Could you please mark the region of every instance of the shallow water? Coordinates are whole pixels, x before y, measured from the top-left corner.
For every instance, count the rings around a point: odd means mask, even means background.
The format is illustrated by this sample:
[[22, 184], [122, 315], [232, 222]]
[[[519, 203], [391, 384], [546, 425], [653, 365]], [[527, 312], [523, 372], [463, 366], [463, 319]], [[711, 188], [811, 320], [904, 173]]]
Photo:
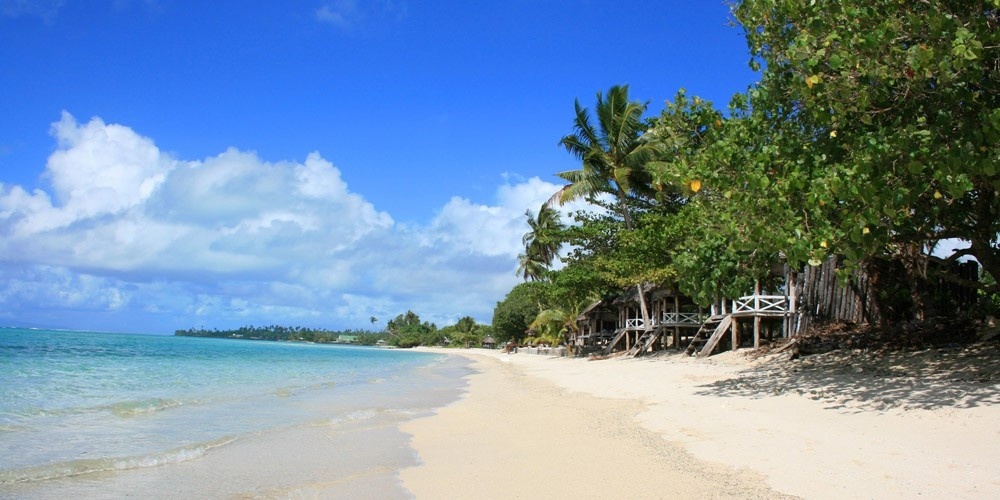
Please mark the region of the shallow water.
[[297, 491], [347, 492], [360, 486], [386, 488], [385, 494], [403, 495], [395, 481], [395, 471], [416, 461], [397, 425], [457, 399], [468, 364], [459, 358], [398, 350], [237, 340], [12, 329], [0, 329], [0, 496], [41, 497], [73, 495], [96, 496], [142, 493], [147, 496], [207, 495], [212, 496], [252, 495], [281, 496]]

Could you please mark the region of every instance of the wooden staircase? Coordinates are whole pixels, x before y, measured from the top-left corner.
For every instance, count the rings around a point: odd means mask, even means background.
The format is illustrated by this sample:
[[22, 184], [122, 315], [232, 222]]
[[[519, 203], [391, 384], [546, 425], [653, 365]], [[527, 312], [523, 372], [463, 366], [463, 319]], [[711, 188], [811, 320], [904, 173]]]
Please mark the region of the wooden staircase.
[[733, 319], [730, 314], [713, 316], [706, 320], [691, 341], [686, 350], [687, 355], [707, 356], [711, 354], [727, 330], [731, 327]]
[[605, 355], [610, 354], [616, 344], [620, 341], [627, 331], [627, 328], [621, 328], [615, 331], [615, 335], [610, 342], [606, 345], [602, 351], [602, 354]]
[[640, 337], [635, 345], [629, 350], [627, 355], [631, 357], [636, 357], [645, 354], [649, 349], [660, 337], [664, 331], [664, 327], [661, 325], [653, 330], [647, 331]]

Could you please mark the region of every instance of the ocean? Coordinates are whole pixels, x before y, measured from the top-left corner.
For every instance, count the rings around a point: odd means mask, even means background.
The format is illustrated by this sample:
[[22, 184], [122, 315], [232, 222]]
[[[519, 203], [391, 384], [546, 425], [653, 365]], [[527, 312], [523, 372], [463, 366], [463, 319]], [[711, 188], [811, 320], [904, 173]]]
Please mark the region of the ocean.
[[4, 328], [0, 330], [0, 497], [34, 498], [139, 496], [145, 498], [218, 497], [409, 497], [396, 478], [397, 471], [420, 462], [398, 427], [399, 423], [428, 414], [460, 397], [470, 367], [464, 358], [408, 351], [350, 346], [165, 336]]

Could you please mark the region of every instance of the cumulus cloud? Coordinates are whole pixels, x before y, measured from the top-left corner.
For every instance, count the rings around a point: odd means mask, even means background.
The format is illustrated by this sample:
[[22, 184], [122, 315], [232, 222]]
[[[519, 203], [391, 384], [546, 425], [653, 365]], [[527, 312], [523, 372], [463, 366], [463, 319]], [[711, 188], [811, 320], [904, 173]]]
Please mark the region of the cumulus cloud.
[[402, 226], [346, 185], [338, 168], [315, 152], [300, 161], [266, 161], [253, 152], [229, 149], [213, 157], [187, 161], [162, 152], [153, 141], [124, 126], [94, 118], [82, 124], [66, 112], [50, 130], [58, 146], [46, 164], [43, 176], [51, 189], [28, 192], [19, 185], [0, 185], [0, 273], [7, 273], [0, 294], [0, 309], [90, 310], [146, 318], [166, 329], [193, 326], [274, 323], [363, 328], [371, 316], [387, 319], [411, 308], [426, 319], [442, 325], [467, 314], [488, 322], [494, 305], [515, 283], [516, 256], [526, 229], [524, 210], [536, 210], [558, 187], [535, 178], [503, 181], [492, 202], [483, 204], [455, 196], [424, 225]]

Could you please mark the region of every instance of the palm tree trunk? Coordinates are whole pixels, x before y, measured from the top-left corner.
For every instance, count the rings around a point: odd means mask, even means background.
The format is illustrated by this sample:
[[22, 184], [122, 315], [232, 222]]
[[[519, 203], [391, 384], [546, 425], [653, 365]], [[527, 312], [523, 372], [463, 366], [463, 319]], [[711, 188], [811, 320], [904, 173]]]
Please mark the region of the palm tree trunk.
[[626, 229], [630, 231], [633, 227], [632, 220], [627, 205], [627, 196], [626, 194], [620, 185], [617, 185], [617, 194], [619, 206], [622, 214]]
[[[633, 228], [632, 220], [626, 202], [626, 194], [619, 183], [617, 190], [619, 203], [626, 229], [630, 232]], [[640, 303], [643, 322], [643, 330], [647, 331], [651, 329], [649, 314], [644, 292], [644, 283], [638, 283], [636, 286]]]

